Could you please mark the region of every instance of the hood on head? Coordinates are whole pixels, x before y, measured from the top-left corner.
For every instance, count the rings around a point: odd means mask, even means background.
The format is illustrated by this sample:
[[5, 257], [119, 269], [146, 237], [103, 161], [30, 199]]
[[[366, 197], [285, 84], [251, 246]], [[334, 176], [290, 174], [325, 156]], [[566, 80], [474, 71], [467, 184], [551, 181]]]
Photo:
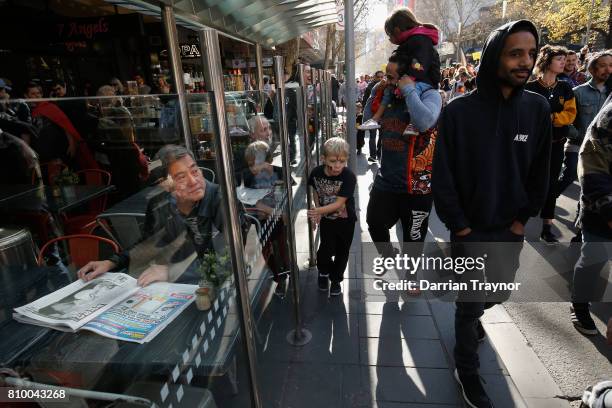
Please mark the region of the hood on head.
[[507, 23], [496, 29], [490, 33], [484, 45], [476, 81], [479, 93], [491, 96], [501, 97], [501, 91], [497, 77], [497, 72], [501, 54], [506, 38], [513, 33], [526, 30], [530, 32], [535, 36], [537, 49], [539, 50], [539, 37], [536, 26], [529, 20], [520, 20]]
[[418, 26], [409, 30], [402, 32], [394, 43], [397, 45], [401, 44], [406, 41], [410, 37], [416, 35], [423, 35], [429, 37], [432, 41], [434, 46], [438, 44], [439, 38], [438, 30], [436, 28], [424, 26]]

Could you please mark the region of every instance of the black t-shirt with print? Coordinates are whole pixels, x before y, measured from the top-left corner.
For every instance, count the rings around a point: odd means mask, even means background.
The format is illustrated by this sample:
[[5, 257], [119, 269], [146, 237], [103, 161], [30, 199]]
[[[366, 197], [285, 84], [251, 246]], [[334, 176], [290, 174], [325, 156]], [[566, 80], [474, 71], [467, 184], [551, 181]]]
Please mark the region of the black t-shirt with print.
[[319, 202], [319, 206], [325, 206], [334, 203], [338, 196], [347, 197], [346, 206], [335, 212], [326, 215], [323, 217], [331, 220], [341, 218], [356, 220], [354, 194], [356, 183], [356, 176], [346, 166], [338, 176], [327, 176], [324, 171], [324, 166], [322, 165], [313, 169], [309, 178], [308, 184], [314, 188], [318, 196]]

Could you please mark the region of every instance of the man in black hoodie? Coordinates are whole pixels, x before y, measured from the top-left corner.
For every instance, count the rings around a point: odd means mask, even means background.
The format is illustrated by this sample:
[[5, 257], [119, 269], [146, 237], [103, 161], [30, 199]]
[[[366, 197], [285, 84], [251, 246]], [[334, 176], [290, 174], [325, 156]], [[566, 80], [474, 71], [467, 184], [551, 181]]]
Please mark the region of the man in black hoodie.
[[[433, 164], [432, 189], [437, 214], [451, 232], [451, 242], [515, 242], [514, 248], [519, 247], [524, 238], [524, 227], [529, 217], [537, 215], [546, 198], [551, 144], [551, 126], [550, 109], [544, 97], [524, 90], [524, 86], [531, 74], [538, 51], [538, 36], [536, 27], [528, 20], [507, 23], [491, 33], [484, 47], [477, 81], [477, 90], [455, 99], [443, 110], [439, 124], [439, 133]], [[455, 376], [460, 385], [467, 405], [471, 407], [490, 407], [491, 403], [478, 378], [478, 340], [485, 335], [479, 320], [485, 308], [494, 305], [484, 299], [468, 302], [458, 300], [456, 304], [455, 325], [456, 346], [454, 352], [456, 367]], [[509, 270], [514, 274], [518, 266], [520, 250], [507, 252], [499, 268]]]

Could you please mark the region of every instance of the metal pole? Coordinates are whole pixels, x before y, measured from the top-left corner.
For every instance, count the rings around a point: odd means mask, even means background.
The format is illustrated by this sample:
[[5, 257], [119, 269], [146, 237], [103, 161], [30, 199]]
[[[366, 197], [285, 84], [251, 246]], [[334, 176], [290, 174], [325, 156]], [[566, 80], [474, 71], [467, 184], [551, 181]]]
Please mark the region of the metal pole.
[[355, 79], [354, 30], [354, 0], [345, 0], [344, 4], [345, 10], [345, 14], [344, 18], [345, 24], [345, 47], [346, 83], [346, 96], [347, 112], [346, 117], [348, 140], [350, 146], [349, 163], [349, 168], [357, 175], [356, 162], [356, 148], [357, 144], [356, 137], [356, 96], [357, 96]]
[[323, 112], [322, 110], [324, 120], [325, 132], [326, 136], [324, 140], [328, 140], [331, 136], [330, 131], [329, 121], [331, 108], [329, 104], [330, 99], [327, 74], [326, 70], [321, 70], [322, 86], [323, 90], [322, 94], [323, 96]]
[[461, 36], [462, 26], [461, 22], [458, 23], [457, 40], [457, 45], [456, 56], [457, 62], [460, 62], [461, 58]]
[[172, 6], [165, 5], [162, 9], [162, 21], [168, 47], [168, 53], [174, 88], [176, 91], [178, 99], [178, 105], [180, 116], [180, 126], [184, 137], [185, 147], [193, 152], [193, 142], [189, 120], [189, 114], [184, 85], [182, 65], [178, 45], [178, 36], [175, 18]]
[[321, 143], [327, 139], [327, 131], [325, 111], [326, 107], [326, 88], [324, 85], [324, 77], [322, 69], [317, 69], [319, 82], [320, 107], [319, 113], [320, 117], [321, 139]]
[[595, 6], [595, 0], [592, 0], [591, 5], [591, 7], [589, 11], [589, 15], [588, 19], [587, 28], [584, 40], [583, 41], [583, 45], [587, 45], [589, 41], [590, 33], [591, 29], [592, 21], [593, 10]]
[[324, 71], [327, 79], [327, 92], [328, 104], [329, 108], [327, 112], [328, 122], [328, 137], [334, 137], [333, 131], [332, 112], [333, 108], [332, 89], [331, 73]]
[[208, 57], [207, 72], [209, 86], [212, 92], [212, 106], [217, 119], [217, 130], [215, 134], [216, 152], [216, 163], [219, 183], [222, 195], [221, 204], [226, 215], [229, 228], [224, 231], [232, 259], [233, 271], [236, 284], [238, 309], [246, 354], [248, 359], [248, 374], [253, 398], [252, 406], [256, 408], [262, 407], [258, 385], [256, 352], [254, 334], [254, 325], [246, 274], [240, 217], [238, 212], [239, 204], [234, 193], [235, 189], [234, 175], [229, 164], [233, 163], [225, 109], [224, 88], [222, 80], [223, 76], [219, 44], [218, 31], [207, 27], [200, 34], [205, 51]]
[[256, 62], [257, 76], [257, 84], [258, 90], [263, 91], [264, 84], [264, 80], [262, 60], [262, 49], [260, 44], [256, 44], [255, 47]]
[[320, 123], [319, 116], [320, 108], [319, 99], [320, 89], [317, 89], [318, 79], [318, 69], [312, 69], [311, 71], [313, 91], [314, 124], [315, 132], [315, 154], [317, 167], [320, 163], [319, 144], [320, 138]]
[[284, 71], [283, 56], [274, 56], [274, 68], [277, 91], [277, 98], [279, 117], [279, 130], [281, 143], [282, 161], [282, 166], [287, 202], [287, 221], [286, 229], [289, 240], [289, 250], [291, 269], [291, 278], [293, 290], [293, 298], [295, 322], [295, 329], [290, 331], [287, 336], [287, 340], [291, 345], [299, 346], [307, 344], [311, 340], [312, 335], [309, 331], [302, 328], [302, 323], [300, 310], [299, 277], [299, 270], [297, 265], [295, 239], [295, 232], [293, 224], [293, 202], [291, 181], [292, 179], [289, 152], [289, 140], [287, 126], [287, 120], [285, 100]]
[[[308, 180], [311, 167], [310, 163], [311, 159], [311, 149], [308, 130], [308, 85], [305, 74], [305, 66], [302, 64], [298, 64], [298, 71], [299, 79], [302, 90], [302, 103], [301, 110], [302, 122], [304, 123], [302, 135], [304, 141], [305, 159], [305, 164], [304, 179]], [[307, 217], [308, 227], [309, 251], [309, 258], [308, 267], [314, 267], [316, 264], [315, 240], [312, 221]], [[312, 196], [312, 192], [309, 186], [306, 186], [307, 202], [307, 208], [311, 210]]]

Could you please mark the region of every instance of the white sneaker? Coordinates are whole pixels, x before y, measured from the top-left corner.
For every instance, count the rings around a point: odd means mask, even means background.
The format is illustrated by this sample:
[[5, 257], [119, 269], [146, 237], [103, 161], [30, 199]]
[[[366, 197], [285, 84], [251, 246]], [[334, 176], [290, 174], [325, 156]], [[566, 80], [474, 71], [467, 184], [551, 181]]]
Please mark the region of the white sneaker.
[[411, 124], [409, 124], [403, 133], [404, 135], [408, 135], [412, 136], [420, 134], [419, 133], [415, 126]]
[[370, 119], [366, 121], [366, 122], [359, 126], [358, 127], [359, 130], [368, 130], [379, 129], [380, 127], [379, 123], [375, 120], [374, 119]]

